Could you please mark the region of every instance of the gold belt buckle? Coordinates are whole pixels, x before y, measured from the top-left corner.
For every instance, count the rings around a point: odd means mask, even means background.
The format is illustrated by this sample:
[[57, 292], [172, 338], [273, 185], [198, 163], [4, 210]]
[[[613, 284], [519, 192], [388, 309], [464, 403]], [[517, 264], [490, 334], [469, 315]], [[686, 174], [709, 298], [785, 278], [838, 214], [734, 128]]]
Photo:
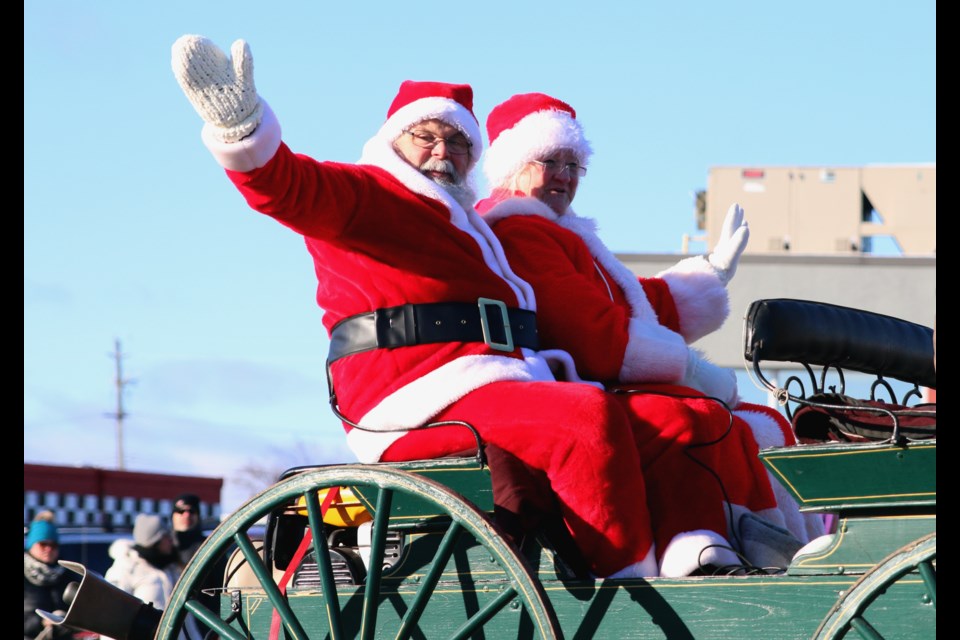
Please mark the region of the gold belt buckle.
[[[507, 308], [503, 301], [479, 297], [478, 302], [482, 332], [485, 343], [491, 348], [495, 350], [510, 352], [514, 351], [514, 345], [510, 323]], [[506, 341], [502, 343], [496, 342], [492, 340], [488, 322], [487, 309], [488, 305], [496, 306], [500, 311], [505, 333]]]

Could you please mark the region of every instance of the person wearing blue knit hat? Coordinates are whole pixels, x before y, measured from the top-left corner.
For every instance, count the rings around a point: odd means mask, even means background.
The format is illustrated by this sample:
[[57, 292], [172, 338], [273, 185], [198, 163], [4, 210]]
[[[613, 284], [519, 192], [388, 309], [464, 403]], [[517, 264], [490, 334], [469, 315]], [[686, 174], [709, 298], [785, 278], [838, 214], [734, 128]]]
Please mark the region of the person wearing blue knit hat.
[[72, 581], [67, 571], [58, 564], [59, 552], [59, 535], [51, 512], [47, 511], [38, 514], [31, 523], [24, 540], [24, 640], [32, 640], [46, 630], [45, 638], [72, 638], [72, 632], [67, 628], [52, 625], [36, 613], [37, 608], [47, 611], [64, 611], [68, 608], [63, 599], [64, 589]]
[[32, 522], [24, 541], [24, 551], [30, 551], [35, 545], [39, 545], [37, 550], [46, 549], [57, 550], [59, 543], [59, 536], [57, 526], [48, 520], [37, 520]]

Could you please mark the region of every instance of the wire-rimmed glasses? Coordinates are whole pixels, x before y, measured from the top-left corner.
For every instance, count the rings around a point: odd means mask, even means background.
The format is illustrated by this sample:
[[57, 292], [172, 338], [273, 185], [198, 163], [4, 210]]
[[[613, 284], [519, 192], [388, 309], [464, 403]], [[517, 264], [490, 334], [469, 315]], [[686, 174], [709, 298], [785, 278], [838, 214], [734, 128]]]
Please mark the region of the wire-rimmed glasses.
[[447, 151], [451, 154], [456, 155], [462, 155], [468, 153], [473, 144], [465, 139], [459, 134], [449, 138], [442, 137], [428, 132], [405, 130], [402, 133], [410, 135], [414, 144], [419, 147], [427, 149], [432, 149], [442, 141], [445, 143]]
[[539, 166], [544, 172], [555, 176], [559, 176], [566, 172], [572, 177], [577, 176], [582, 177], [586, 175], [587, 171], [586, 167], [575, 162], [562, 163], [552, 159], [541, 161], [532, 159], [531, 163]]

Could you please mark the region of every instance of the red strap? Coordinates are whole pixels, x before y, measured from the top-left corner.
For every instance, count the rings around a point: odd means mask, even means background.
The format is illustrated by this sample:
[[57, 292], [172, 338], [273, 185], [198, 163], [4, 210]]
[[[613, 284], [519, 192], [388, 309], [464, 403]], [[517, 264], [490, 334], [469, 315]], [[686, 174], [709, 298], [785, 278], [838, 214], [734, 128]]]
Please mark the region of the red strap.
[[[312, 545], [312, 530], [308, 528], [297, 550], [279, 582], [278, 586], [281, 594], [285, 595], [286, 587], [306, 553]], [[339, 498], [340, 487], [333, 487], [328, 490], [321, 507], [321, 518], [326, 513], [333, 501]], [[269, 640], [278, 640], [280, 628], [280, 619], [278, 611], [274, 608], [272, 615]]]

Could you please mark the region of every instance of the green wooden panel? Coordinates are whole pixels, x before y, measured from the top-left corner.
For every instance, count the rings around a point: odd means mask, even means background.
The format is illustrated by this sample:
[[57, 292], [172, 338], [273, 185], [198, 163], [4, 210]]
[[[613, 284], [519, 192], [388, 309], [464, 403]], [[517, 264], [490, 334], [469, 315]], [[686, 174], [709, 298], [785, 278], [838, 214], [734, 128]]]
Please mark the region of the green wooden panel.
[[[618, 581], [566, 581], [558, 579], [549, 553], [541, 553], [534, 560], [540, 583], [567, 640], [653, 638], [728, 640], [733, 638], [768, 639], [810, 639], [840, 597], [865, 572], [901, 541], [935, 528], [935, 506], [926, 514], [895, 500], [882, 509], [864, 510], [860, 505], [843, 515], [837, 544], [819, 557], [809, 556], [803, 574]], [[415, 478], [410, 491], [395, 491], [391, 514], [409, 515], [412, 527], [404, 534], [405, 544], [399, 558], [377, 581], [376, 620], [371, 638], [394, 638], [400, 622], [441, 555], [439, 579], [424, 605], [414, 638], [447, 638], [469, 617], [497, 600], [515, 586], [490, 548], [468, 538], [456, 543], [450, 556], [438, 554], [443, 529], [421, 526], [437, 518], [438, 508], [417, 510], [416, 499], [407, 506], [396, 507], [411, 494], [415, 499], [421, 482]], [[870, 621], [887, 639], [936, 637], [936, 614], [919, 575], [913, 572], [889, 587], [870, 609]], [[229, 622], [240, 637], [267, 638], [274, 607], [259, 584], [240, 593], [238, 615]], [[310, 638], [329, 638], [324, 591], [317, 587], [289, 589], [285, 601]], [[458, 482], [465, 491], [490, 491], [485, 469], [461, 460], [427, 465], [425, 471], [447, 485]], [[482, 639], [518, 639], [538, 637], [524, 607], [517, 601], [483, 628]], [[364, 586], [337, 586], [339, 607], [346, 637], [356, 638], [363, 605]], [[375, 469], [366, 468], [332, 477], [369, 493], [369, 504], [376, 504]], [[814, 449], [812, 459], [851, 452], [849, 446]], [[895, 467], [896, 451], [888, 447], [878, 452]], [[303, 482], [304, 487], [285, 488], [285, 496], [318, 484]], [[223, 597], [223, 614], [230, 612], [230, 598]], [[272, 497], [266, 494], [260, 499], [266, 506]], [[935, 462], [935, 447], [928, 461]]]
[[[693, 639], [700, 640], [730, 640], [736, 638], [763, 640], [809, 640], [843, 591], [853, 585], [856, 577], [829, 577], [752, 576], [746, 577], [663, 579], [599, 582], [545, 582], [544, 586], [567, 640]], [[885, 640], [936, 638], [936, 619], [934, 606], [924, 601], [922, 580], [913, 574], [891, 586], [870, 609], [870, 622], [883, 632]], [[504, 586], [493, 582], [442, 583], [428, 604], [420, 627], [424, 638], [447, 638], [465, 616], [492, 600]], [[413, 587], [386, 585], [378, 612], [376, 638], [391, 638], [413, 592]], [[312, 638], [323, 638], [327, 623], [322, 616], [322, 592], [291, 590], [288, 595], [291, 606]], [[249, 593], [244, 596], [241, 618], [233, 626], [251, 629], [253, 637], [266, 637], [272, 613], [269, 602], [261, 594]], [[485, 638], [492, 640], [533, 637], [521, 607], [485, 629]], [[356, 637], [356, 629], [348, 627], [358, 619], [363, 588], [351, 587], [338, 589], [348, 637]]]
[[818, 551], [795, 557], [787, 572], [792, 575], [827, 574], [861, 574], [873, 567], [887, 556], [903, 546], [936, 530], [936, 514], [917, 515], [842, 518], [829, 546]]
[[[809, 639], [843, 592], [847, 591], [869, 566], [833, 575], [709, 577], [615, 581], [563, 581], [550, 571], [548, 554], [540, 558], [539, 577], [567, 640], [619, 640], [659, 638], [726, 640], [745, 638], [760, 640]], [[493, 600], [508, 585], [504, 574], [486, 548], [469, 541], [458, 544], [425, 608], [420, 625], [421, 638], [446, 638], [469, 615]], [[382, 577], [383, 598], [378, 609], [376, 638], [391, 638], [425, 575], [442, 536], [436, 533], [409, 535], [400, 561]], [[913, 574], [889, 588], [870, 609], [870, 623], [883, 630], [884, 638], [934, 638], [936, 631], [936, 612], [925, 598], [921, 577]], [[935, 519], [920, 517], [851, 520], [853, 532], [846, 538], [845, 552], [852, 552], [852, 538], [858, 538], [864, 554], [887, 555], [879, 543], [871, 550], [870, 535], [878, 539], [891, 529], [924, 530], [935, 525]], [[322, 590], [293, 590], [288, 593], [292, 608], [312, 637], [326, 638], [322, 630], [316, 637], [312, 631], [325, 629]], [[253, 629], [252, 637], [263, 637], [273, 612], [266, 597], [255, 589], [245, 591], [241, 618], [235, 626]], [[522, 609], [516, 608], [484, 628], [484, 639], [536, 638]], [[339, 586], [338, 595], [348, 637], [354, 638], [364, 588]]]
[[[807, 554], [785, 575], [613, 581], [566, 581], [559, 579], [546, 549], [534, 558], [537, 576], [567, 640], [652, 638], [773, 640], [811, 637], [842, 594], [867, 570], [900, 545], [936, 528], [935, 442], [906, 447], [846, 445], [806, 446], [763, 451], [764, 461], [809, 510], [832, 509], [841, 514], [841, 527], [830, 545], [816, 554]], [[450, 556], [439, 554], [445, 520], [456, 510], [434, 497], [434, 503], [420, 497], [427, 480], [398, 478], [406, 490], [393, 492], [390, 527], [405, 529], [403, 548], [397, 561], [379, 577], [372, 592], [381, 594], [372, 604], [377, 618], [371, 638], [394, 638], [400, 621], [431, 572], [440, 578], [425, 604], [413, 638], [447, 638], [468, 618], [517, 586], [489, 547], [470, 539], [456, 543]], [[275, 606], [287, 603], [309, 638], [329, 638], [323, 590], [317, 587], [289, 588], [285, 600], [268, 599], [261, 583], [240, 593], [238, 615], [229, 623], [241, 637], [267, 638]], [[887, 638], [934, 638], [936, 633], [935, 609], [918, 574], [912, 573], [888, 587], [870, 608], [870, 621]], [[493, 509], [488, 470], [471, 458], [411, 463], [403, 467], [445, 484], [487, 510]], [[475, 637], [508, 640], [538, 637], [525, 608], [516, 599]], [[378, 486], [385, 486], [388, 473], [369, 466], [354, 470], [330, 469], [321, 475], [353, 488], [371, 510], [377, 502]], [[364, 586], [337, 586], [338, 599], [346, 638], [356, 638], [363, 607]], [[249, 506], [250, 515], [227, 523], [226, 528], [242, 525], [277, 501], [268, 491]], [[296, 480], [297, 486], [283, 488], [283, 499], [322, 484], [317, 481]], [[221, 600], [225, 618], [231, 607], [228, 594]], [[439, 555], [441, 571], [433, 572]]]
[[[714, 640], [748, 639], [753, 640], [809, 640], [843, 589], [849, 588], [854, 579], [804, 577], [800, 579], [784, 576], [766, 577], [660, 579], [585, 587], [583, 592], [548, 587], [548, 597], [556, 610], [566, 639], [609, 639], [656, 638]], [[877, 612], [875, 619], [888, 640], [895, 638], [934, 638], [936, 626], [935, 609], [922, 604], [919, 595], [921, 582], [919, 578], [890, 591], [887, 609]]]
[[900, 446], [888, 444], [846, 444], [806, 445], [762, 450], [760, 456], [762, 461], [794, 496], [805, 510], [823, 511], [862, 508], [936, 506], [936, 441], [923, 443]]
[[[506, 583], [484, 584], [463, 588], [458, 585], [439, 585], [432, 594], [425, 608], [419, 627], [422, 633], [412, 637], [431, 638], [449, 638], [466, 618], [494, 600], [506, 588]], [[377, 613], [375, 638], [387, 638], [393, 640], [402, 618], [415, 594], [413, 587], [396, 589], [384, 584]], [[289, 590], [287, 596], [291, 607], [311, 638], [324, 638], [328, 625], [323, 613], [323, 595], [320, 591]], [[254, 631], [250, 635], [255, 638], [266, 638], [273, 612], [268, 599], [260, 594], [252, 593], [244, 597], [242, 617], [232, 624], [239, 630], [245, 627]], [[485, 637], [491, 639], [533, 637], [530, 631], [521, 632], [521, 628], [529, 628], [530, 622], [521, 606], [509, 607], [504, 615], [497, 616], [484, 629]], [[362, 588], [342, 588], [337, 592], [341, 609], [345, 638], [356, 638], [359, 632], [363, 594]]]

